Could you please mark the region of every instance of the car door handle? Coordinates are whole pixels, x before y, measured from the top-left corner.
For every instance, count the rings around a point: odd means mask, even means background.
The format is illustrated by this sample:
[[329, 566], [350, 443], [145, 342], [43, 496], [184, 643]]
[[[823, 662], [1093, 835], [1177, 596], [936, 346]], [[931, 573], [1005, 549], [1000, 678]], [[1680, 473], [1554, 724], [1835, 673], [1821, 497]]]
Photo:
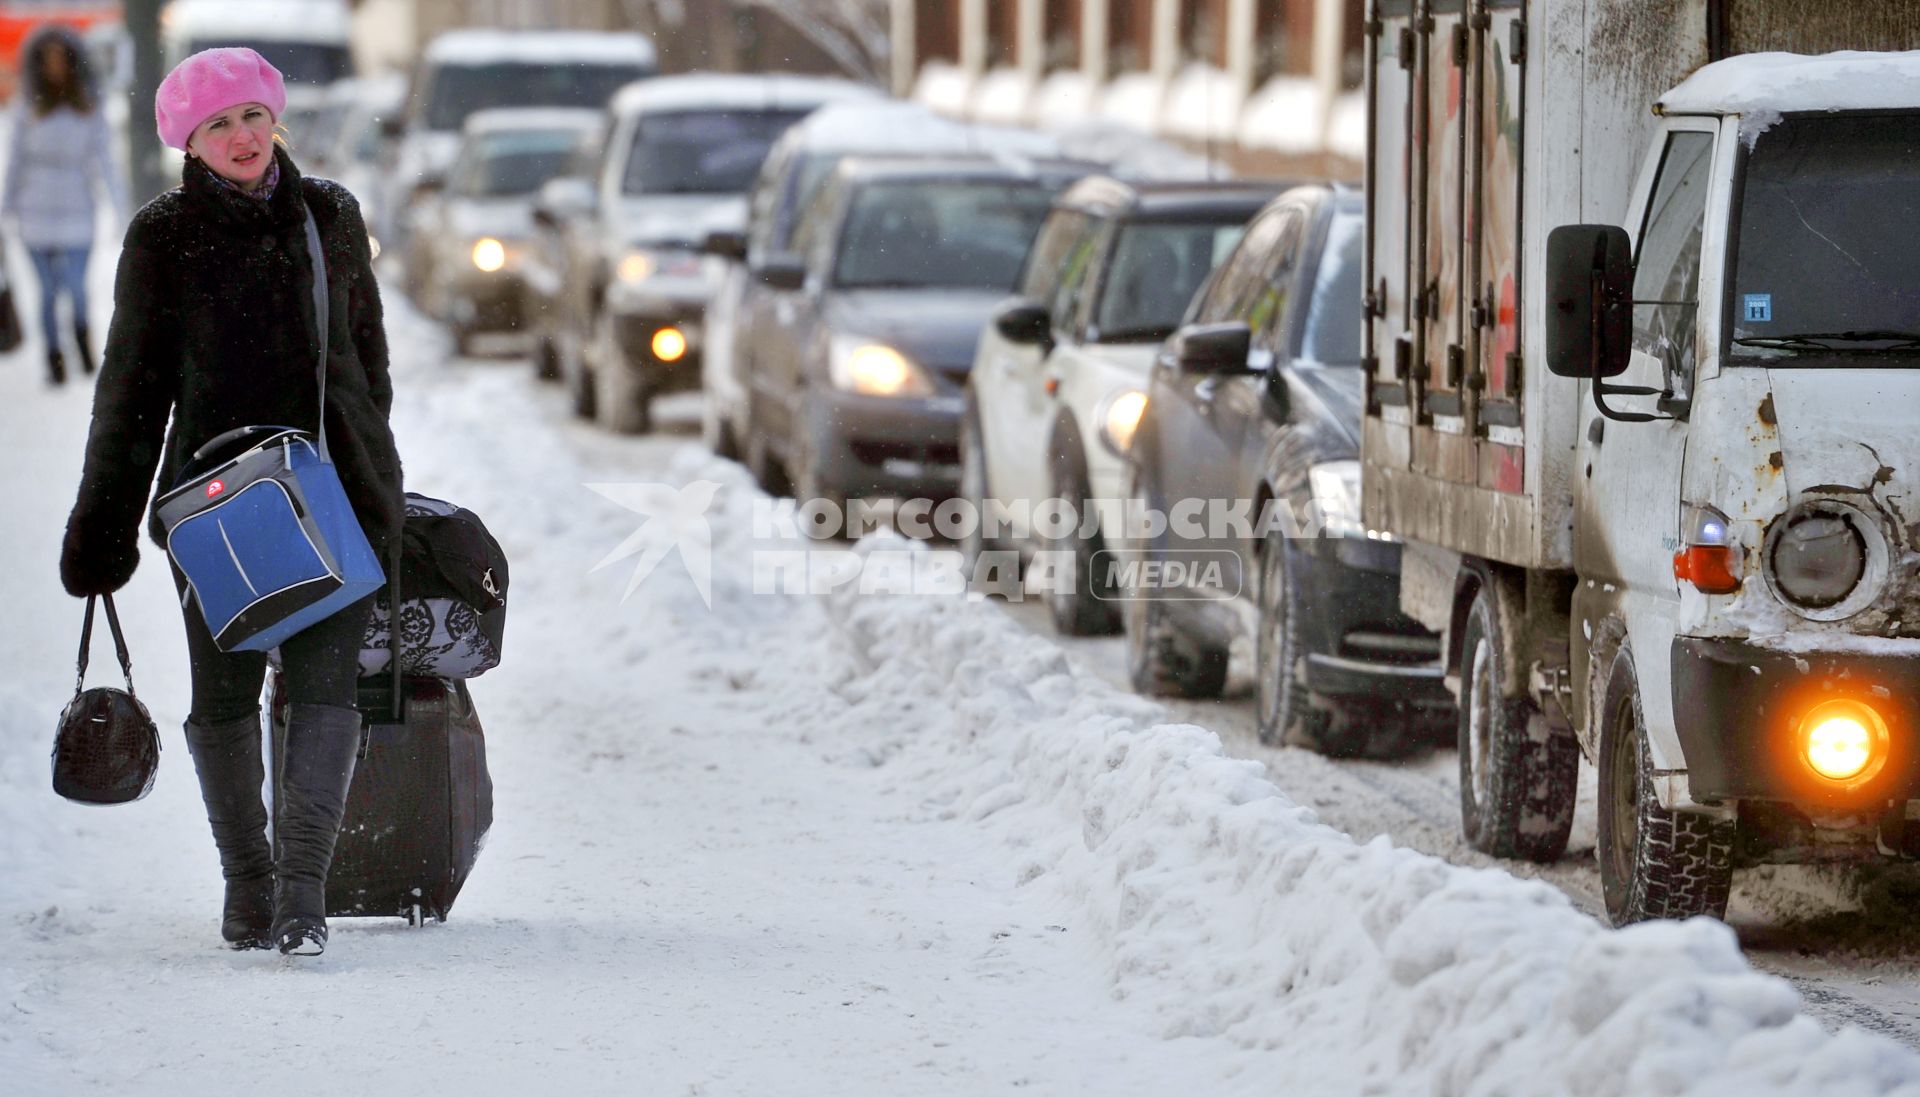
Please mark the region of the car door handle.
[[1211, 404], [1219, 381], [1218, 377], [1211, 376], [1201, 379], [1195, 386], [1193, 392], [1196, 400], [1204, 404]]

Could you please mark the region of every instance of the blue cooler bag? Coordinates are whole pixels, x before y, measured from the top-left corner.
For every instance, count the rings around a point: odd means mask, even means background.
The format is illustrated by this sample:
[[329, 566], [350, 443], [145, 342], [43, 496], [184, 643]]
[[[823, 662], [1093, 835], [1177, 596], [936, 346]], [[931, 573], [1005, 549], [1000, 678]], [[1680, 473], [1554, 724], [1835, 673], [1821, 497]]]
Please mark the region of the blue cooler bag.
[[156, 513], [166, 534], [168, 553], [184, 575], [216, 645], [223, 651], [264, 651], [378, 590], [385, 576], [328, 457], [325, 429], [328, 293], [322, 244], [310, 210], [304, 224], [311, 263], [314, 312], [318, 330], [319, 444], [305, 432], [290, 427], [248, 426], [224, 433], [199, 448], [178, 483], [157, 502]]
[[[217, 646], [224, 651], [263, 651], [378, 590], [386, 580], [335, 470], [305, 432], [285, 427], [251, 427], [217, 438], [201, 449], [183, 481], [159, 500], [158, 515], [167, 536], [167, 551], [186, 578]], [[245, 444], [241, 453], [196, 473], [203, 460], [237, 444]]]

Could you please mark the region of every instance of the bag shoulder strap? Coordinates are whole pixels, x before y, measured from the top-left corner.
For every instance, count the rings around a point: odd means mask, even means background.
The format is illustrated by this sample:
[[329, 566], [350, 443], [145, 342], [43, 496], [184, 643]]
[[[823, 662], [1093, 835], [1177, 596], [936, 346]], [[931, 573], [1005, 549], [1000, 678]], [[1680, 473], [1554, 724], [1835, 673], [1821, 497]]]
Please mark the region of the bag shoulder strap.
[[329, 349], [329, 296], [327, 282], [327, 272], [320, 236], [310, 203], [303, 200], [304, 226], [312, 270], [314, 314], [317, 326], [319, 355], [317, 371], [320, 396], [320, 413], [318, 431], [318, 445], [322, 460], [330, 460], [327, 442], [325, 417], [326, 395], [326, 377]]
[[[116, 654], [125, 678], [129, 695], [134, 694], [129, 653], [112, 595], [98, 596], [104, 602], [106, 614], [115, 646]], [[94, 626], [96, 597], [89, 596], [86, 602], [82, 633], [77, 662], [76, 696], [82, 691], [89, 662], [91, 639]]]

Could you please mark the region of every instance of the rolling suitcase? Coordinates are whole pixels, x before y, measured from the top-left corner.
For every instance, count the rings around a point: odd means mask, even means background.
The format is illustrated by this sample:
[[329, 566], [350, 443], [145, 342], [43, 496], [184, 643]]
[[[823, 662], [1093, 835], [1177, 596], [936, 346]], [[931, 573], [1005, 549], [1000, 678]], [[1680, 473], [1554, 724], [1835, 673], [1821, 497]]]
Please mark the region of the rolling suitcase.
[[[400, 675], [401, 660], [390, 660], [391, 673], [358, 681], [356, 705], [362, 716], [362, 738], [327, 886], [327, 917], [404, 917], [414, 925], [429, 917], [443, 922], [472, 869], [493, 819], [492, 785], [486, 763], [484, 734], [465, 682]], [[277, 788], [289, 707], [276, 673], [270, 704]]]

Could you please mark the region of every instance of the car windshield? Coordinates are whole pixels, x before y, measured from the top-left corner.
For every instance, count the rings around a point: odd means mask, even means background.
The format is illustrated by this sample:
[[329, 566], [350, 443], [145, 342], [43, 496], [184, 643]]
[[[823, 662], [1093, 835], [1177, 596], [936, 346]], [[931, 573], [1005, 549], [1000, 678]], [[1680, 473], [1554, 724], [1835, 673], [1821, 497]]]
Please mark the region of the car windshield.
[[474, 197], [499, 197], [530, 194], [563, 172], [582, 139], [578, 130], [525, 130], [494, 133], [471, 139], [453, 176], [452, 190], [457, 194]]
[[1300, 359], [1325, 365], [1361, 365], [1360, 337], [1362, 326], [1362, 267], [1363, 219], [1354, 213], [1340, 213], [1332, 218], [1318, 268], [1299, 353]]
[[1052, 189], [1035, 183], [1016, 183], [999, 180], [941, 182], [916, 179], [879, 181], [860, 187], [855, 193], [840, 237], [833, 283], [844, 288], [972, 287], [1011, 290], [1029, 244], [1050, 205]]
[[1219, 261], [1231, 251], [1245, 229], [1245, 217], [1168, 223], [1129, 223], [1121, 229], [1103, 283], [1094, 319], [1100, 341], [1158, 341], [1171, 334], [1180, 322], [1194, 293]]
[[508, 107], [604, 107], [616, 89], [648, 74], [641, 66], [627, 65], [501, 62], [475, 65], [443, 65], [434, 69], [421, 110], [428, 130], [458, 130], [469, 115], [478, 110]]
[[734, 194], [747, 192], [776, 138], [807, 112], [800, 110], [713, 110], [666, 113], [642, 116], [637, 126], [622, 185], [624, 194]]
[[212, 48], [225, 47], [244, 47], [256, 51], [277, 69], [287, 81], [322, 86], [353, 75], [352, 58], [347, 44], [246, 38], [211, 35], [192, 39], [185, 48], [188, 55]]
[[1899, 355], [1903, 364], [1920, 365], [1920, 251], [1913, 243], [1920, 235], [1920, 112], [1788, 116], [1760, 135], [1747, 157], [1740, 205], [1733, 295], [1734, 358], [1779, 367], [1831, 364], [1837, 357]]

